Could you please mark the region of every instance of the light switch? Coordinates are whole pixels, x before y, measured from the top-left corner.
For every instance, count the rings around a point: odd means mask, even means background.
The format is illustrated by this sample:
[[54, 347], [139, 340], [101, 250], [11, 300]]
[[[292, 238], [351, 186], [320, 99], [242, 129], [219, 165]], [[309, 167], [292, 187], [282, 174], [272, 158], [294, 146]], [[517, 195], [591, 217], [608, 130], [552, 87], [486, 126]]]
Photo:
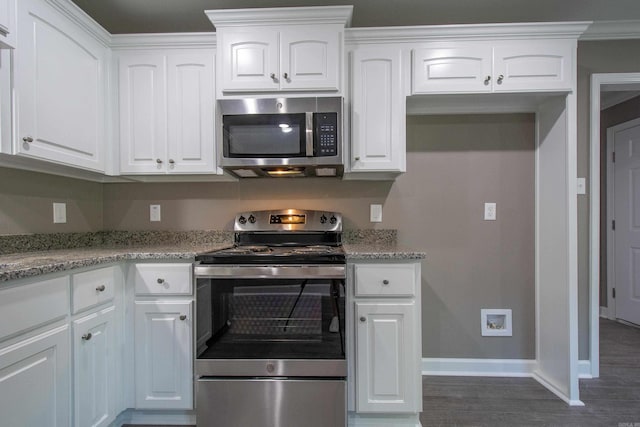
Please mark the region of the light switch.
[[380, 204], [371, 204], [370, 207], [370, 221], [373, 222], [382, 222], [382, 205]]
[[159, 205], [150, 205], [150, 221], [154, 222], [158, 222], [161, 221], [161, 206]]
[[577, 193], [578, 195], [582, 195], [586, 194], [586, 179], [583, 177], [579, 178], [577, 178]]
[[67, 222], [66, 215], [66, 203], [53, 203], [53, 222], [56, 223], [65, 223]]

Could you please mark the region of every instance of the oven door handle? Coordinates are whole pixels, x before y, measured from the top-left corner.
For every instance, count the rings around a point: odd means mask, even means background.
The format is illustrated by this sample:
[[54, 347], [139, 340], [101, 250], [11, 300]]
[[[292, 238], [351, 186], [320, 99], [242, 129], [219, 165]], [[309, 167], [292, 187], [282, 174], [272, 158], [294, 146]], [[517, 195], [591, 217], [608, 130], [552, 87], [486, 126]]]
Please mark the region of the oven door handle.
[[346, 276], [346, 269], [345, 265], [205, 265], [196, 263], [194, 266], [194, 276], [198, 278], [240, 278], [257, 279], [272, 278], [319, 279], [344, 279]]

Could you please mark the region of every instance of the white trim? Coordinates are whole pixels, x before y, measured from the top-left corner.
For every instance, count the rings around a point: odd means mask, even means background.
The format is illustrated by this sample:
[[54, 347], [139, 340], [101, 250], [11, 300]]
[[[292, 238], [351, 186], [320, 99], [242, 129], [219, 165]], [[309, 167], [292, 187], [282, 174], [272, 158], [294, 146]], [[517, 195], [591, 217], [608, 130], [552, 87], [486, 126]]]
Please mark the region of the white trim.
[[583, 379], [592, 379], [593, 377], [591, 373], [591, 362], [588, 360], [579, 360], [578, 363], [578, 378]]
[[640, 83], [640, 73], [595, 73], [591, 76], [590, 147], [590, 238], [589, 258], [590, 270], [589, 314], [590, 318], [590, 356], [592, 375], [595, 378], [599, 377], [599, 321], [600, 313], [599, 290], [599, 280], [600, 246], [599, 242], [600, 230], [600, 107], [600, 96], [601, 86], [607, 84], [613, 84], [617, 85], [633, 83]]
[[165, 33], [143, 34], [117, 34], [112, 36], [111, 47], [115, 50], [133, 49], [142, 48], [146, 49], [155, 48], [160, 48], [164, 49], [171, 48], [216, 48], [216, 33], [212, 32], [204, 32], [202, 33]]
[[260, 25], [267, 26], [278, 26], [284, 24], [290, 25], [294, 24], [299, 25], [339, 24], [347, 27], [350, 26], [353, 9], [352, 5], [346, 6], [289, 7], [275, 8], [255, 8], [211, 10], [205, 10], [204, 12], [213, 24], [218, 27]]
[[422, 427], [422, 426], [419, 420], [419, 414], [359, 414], [352, 412], [348, 412], [348, 427], [387, 427], [391, 426], [398, 427]]
[[609, 312], [608, 307], [606, 307], [600, 306], [600, 317], [602, 318], [609, 319]]
[[606, 221], [607, 257], [606, 261], [607, 265], [607, 304], [608, 318], [612, 319], [616, 319], [616, 302], [613, 296], [613, 289], [615, 286], [615, 234], [610, 225], [614, 218], [615, 213], [614, 182], [615, 177], [614, 163], [612, 157], [615, 148], [613, 138], [613, 128], [607, 128], [606, 137], [606, 149], [607, 157], [606, 161], [607, 167], [606, 171], [607, 177]]
[[81, 28], [93, 36], [97, 40], [105, 46], [109, 47], [111, 43], [111, 34], [79, 7], [76, 4], [69, 0], [44, 0], [68, 18]]
[[498, 40], [502, 39], [509, 40], [522, 39], [526, 40], [537, 39], [576, 39], [589, 28], [591, 22], [584, 21], [580, 22], [549, 23], [551, 22], [531, 23], [471, 24], [417, 26], [383, 27], [353, 28], [345, 30], [345, 42], [362, 42], [391, 43], [395, 42], [418, 43], [432, 41], [463, 40]]
[[120, 427], [126, 424], [161, 425], [196, 425], [196, 415], [194, 410], [190, 411], [169, 411], [159, 410], [159, 411], [127, 409], [119, 414], [116, 418], [110, 425], [110, 427]]
[[547, 381], [541, 376], [536, 372], [533, 373], [533, 378], [546, 388], [557, 396], [571, 406], [585, 406], [583, 402], [579, 400], [572, 400], [568, 398], [564, 392], [559, 389], [554, 385]]
[[422, 375], [447, 376], [482, 376], [505, 377], [531, 377], [536, 366], [536, 361], [527, 359], [485, 359], [463, 358], [422, 358]]
[[607, 40], [630, 39], [636, 39], [640, 38], [640, 20], [622, 20], [618, 21], [594, 21], [589, 28], [581, 35], [579, 40]]

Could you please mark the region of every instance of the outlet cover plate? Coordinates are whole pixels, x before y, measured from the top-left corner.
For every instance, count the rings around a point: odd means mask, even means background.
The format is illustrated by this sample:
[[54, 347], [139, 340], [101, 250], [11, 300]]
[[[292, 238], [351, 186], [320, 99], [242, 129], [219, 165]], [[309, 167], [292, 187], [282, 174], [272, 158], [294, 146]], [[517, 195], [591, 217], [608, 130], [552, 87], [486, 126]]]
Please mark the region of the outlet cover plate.
[[382, 222], [382, 205], [380, 204], [371, 204], [370, 207], [370, 222]]
[[54, 201], [53, 206], [53, 222], [56, 223], [65, 223], [67, 222], [66, 213], [66, 203], [55, 203]]
[[161, 221], [161, 206], [159, 205], [150, 205], [150, 221], [153, 222], [157, 222]]
[[496, 211], [497, 207], [495, 202], [488, 202], [484, 204], [484, 220], [488, 220], [495, 221], [496, 219]]

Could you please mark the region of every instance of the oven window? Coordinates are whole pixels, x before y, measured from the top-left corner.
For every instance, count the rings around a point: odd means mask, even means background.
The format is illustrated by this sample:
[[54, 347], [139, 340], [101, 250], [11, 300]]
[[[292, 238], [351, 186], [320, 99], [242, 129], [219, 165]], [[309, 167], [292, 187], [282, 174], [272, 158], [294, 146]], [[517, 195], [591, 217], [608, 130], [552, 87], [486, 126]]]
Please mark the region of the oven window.
[[257, 114], [255, 115], [228, 115], [223, 117], [224, 156], [229, 157], [296, 157], [306, 155], [305, 114]]
[[[257, 279], [249, 280], [227, 280], [199, 279], [198, 288], [208, 285], [212, 288], [200, 294], [208, 296], [205, 301], [198, 300], [198, 329], [211, 331], [211, 337], [198, 350], [198, 359], [221, 359], [234, 358], [258, 359], [269, 358], [336, 359], [344, 358], [344, 282], [340, 280], [294, 280]], [[202, 314], [211, 312], [209, 317]]]

